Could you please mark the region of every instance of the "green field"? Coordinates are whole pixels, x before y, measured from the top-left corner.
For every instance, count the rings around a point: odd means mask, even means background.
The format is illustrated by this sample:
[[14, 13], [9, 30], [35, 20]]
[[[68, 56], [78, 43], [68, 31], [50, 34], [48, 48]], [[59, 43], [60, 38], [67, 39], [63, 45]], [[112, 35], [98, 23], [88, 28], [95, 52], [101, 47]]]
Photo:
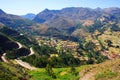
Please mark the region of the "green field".
[[80, 66], [82, 67], [77, 67], [75, 68], [77, 73], [78, 73], [77, 75], [75, 75], [70, 72], [70, 68], [53, 68], [53, 71], [56, 76], [56, 78], [55, 79], [48, 75], [47, 74], [44, 68], [40, 68], [36, 70], [30, 71], [29, 74], [31, 77], [31, 79], [29, 80], [79, 80], [80, 76], [79, 77], [79, 73], [82, 69], [89, 67], [87, 66]]

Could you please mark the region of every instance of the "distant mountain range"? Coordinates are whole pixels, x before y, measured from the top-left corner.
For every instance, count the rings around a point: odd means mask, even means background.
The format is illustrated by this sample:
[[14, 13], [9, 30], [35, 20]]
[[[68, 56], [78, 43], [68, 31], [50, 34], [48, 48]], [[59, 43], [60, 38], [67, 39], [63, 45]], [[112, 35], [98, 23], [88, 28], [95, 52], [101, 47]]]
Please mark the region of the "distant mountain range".
[[[39, 34], [48, 35], [60, 34], [73, 35], [81, 35], [81, 33], [88, 31], [88, 32], [93, 31], [99, 28], [100, 29], [98, 30], [103, 29], [104, 26], [107, 25], [111, 24], [112, 25], [114, 24], [119, 25], [120, 19], [120, 8], [115, 7], [111, 8], [105, 8], [103, 9], [99, 8], [93, 9], [89, 8], [77, 7], [72, 7], [68, 8], [64, 8], [60, 10], [52, 10], [46, 9], [41, 12], [38, 14], [37, 15], [33, 14], [28, 14], [21, 17], [21, 16], [14, 15], [5, 13], [4, 11], [0, 10], [0, 24], [3, 25], [3, 24], [13, 28], [19, 28], [21, 29], [23, 27], [27, 29], [29, 27], [27, 26], [31, 26], [29, 28], [33, 31], [31, 32], [35, 32]], [[98, 27], [97, 25], [97, 27], [93, 25], [97, 23], [95, 22], [103, 23]], [[109, 25], [108, 27], [110, 27]]]
[[[93, 9], [89, 8], [85, 8], [79, 7], [81, 8], [70, 7], [72, 8], [65, 8], [61, 10], [50, 10], [46, 9], [38, 14], [37, 15], [34, 19], [34, 21], [41, 23], [46, 23], [52, 26], [52, 27], [56, 27], [56, 25], [53, 26], [52, 24], [54, 24], [58, 22], [59, 23], [65, 22], [67, 23], [71, 22], [69, 23], [74, 22], [75, 24], [78, 23], [84, 23], [84, 20], [94, 21], [102, 17], [107, 18], [109, 18], [111, 20], [115, 19], [119, 19], [120, 13], [119, 15], [120, 11], [120, 8], [115, 8], [117, 7], [111, 8], [107, 8], [103, 9], [99, 8]], [[59, 22], [57, 21], [62, 20]], [[58, 23], [57, 26], [58, 28]]]
[[29, 13], [25, 15], [22, 15], [22, 17], [30, 20], [34, 19], [36, 15], [32, 13]]
[[[37, 33], [41, 33], [44, 34], [41, 32], [46, 31], [43, 33], [47, 34], [48, 32], [56, 34], [61, 33], [71, 35], [81, 35], [81, 32], [83, 35], [83, 32], [89, 31], [93, 30], [98, 29], [98, 26], [93, 27], [94, 24], [99, 24], [95, 22], [98, 22], [103, 24], [99, 25], [99, 29], [102, 29], [105, 25], [109, 25], [111, 23], [111, 25], [116, 24], [118, 24], [120, 21], [120, 8], [115, 7], [109, 8], [105, 8], [103, 9], [99, 8], [93, 9], [89, 8], [77, 7], [71, 7], [69, 8], [65, 8], [61, 10], [52, 10], [46, 9], [38, 14], [37, 13], [36, 17], [32, 20], [39, 23], [43, 25], [41, 25], [36, 27], [35, 26], [32, 28], [39, 32]], [[80, 29], [81, 27], [82, 29], [82, 30]], [[92, 26], [90, 27], [87, 26]], [[111, 26], [107, 26], [109, 27]]]

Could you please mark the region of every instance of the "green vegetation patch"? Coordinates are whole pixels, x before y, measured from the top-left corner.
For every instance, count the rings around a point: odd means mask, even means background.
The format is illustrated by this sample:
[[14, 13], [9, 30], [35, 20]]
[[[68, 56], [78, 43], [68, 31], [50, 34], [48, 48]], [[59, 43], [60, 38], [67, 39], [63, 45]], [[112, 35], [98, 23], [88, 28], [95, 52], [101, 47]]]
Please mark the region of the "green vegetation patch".
[[78, 80], [79, 79], [79, 75], [74, 75], [70, 72], [70, 68], [54, 68], [53, 71], [56, 77], [57, 78], [52, 78], [51, 76], [47, 75], [47, 74], [44, 68], [40, 68], [40, 69], [32, 71], [29, 72], [29, 73], [31, 76], [31, 80]]
[[31, 77], [27, 75], [27, 70], [17, 65], [11, 64], [5, 64], [7, 63], [0, 62], [0, 80], [29, 80], [29, 77]]
[[[52, 78], [52, 76], [50, 76], [46, 73], [46, 69], [44, 68], [38, 68], [40, 69], [30, 71], [29, 74], [31, 77], [31, 79], [29, 80], [79, 80], [80, 76], [79, 77], [79, 72], [84, 69], [89, 67], [89, 65], [85, 65], [78, 67], [74, 67], [74, 70], [73, 67], [61, 68], [52, 68], [53, 72], [56, 77], [57, 78]], [[76, 73], [78, 74], [74, 74], [74, 72]], [[73, 70], [73, 72], [70, 71]]]
[[107, 71], [98, 72], [100, 73], [96, 74], [95, 78], [97, 79], [95, 80], [108, 80], [112, 78], [117, 76], [118, 75], [117, 72], [114, 72], [110, 70], [105, 70]]

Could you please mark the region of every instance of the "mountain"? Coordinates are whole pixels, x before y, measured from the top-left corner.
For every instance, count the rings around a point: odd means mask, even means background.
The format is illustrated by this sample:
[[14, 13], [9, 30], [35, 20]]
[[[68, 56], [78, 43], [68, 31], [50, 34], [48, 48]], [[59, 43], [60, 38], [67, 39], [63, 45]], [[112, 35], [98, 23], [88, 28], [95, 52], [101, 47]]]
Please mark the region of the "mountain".
[[25, 15], [22, 15], [22, 17], [30, 20], [34, 19], [36, 15], [32, 13], [29, 13]]
[[[112, 7], [114, 8], [103, 8], [105, 9], [98, 8], [94, 9], [88, 8], [78, 7], [80, 8], [71, 7], [69, 8], [64, 8], [61, 10], [52, 10], [46, 9], [38, 14], [37, 15], [34, 19], [34, 21], [41, 23], [45, 23], [50, 24], [53, 22], [54, 22], [53, 25], [56, 21], [57, 23], [57, 20], [61, 20], [61, 19], [66, 21], [69, 22], [69, 21], [65, 19], [67, 19], [71, 20], [75, 23], [80, 23], [78, 22], [84, 23], [84, 19], [85, 21], [87, 20], [94, 21], [101, 17], [101, 16], [105, 16], [108, 17], [108, 16], [112, 18], [118, 18], [115, 16], [119, 16], [120, 8]], [[56, 26], [57, 27], [56, 25], [52, 26], [52, 27]], [[59, 23], [61, 23], [60, 21]]]
[[[31, 80], [42, 79], [49, 79], [51, 80], [56, 79], [56, 80], [60, 78], [60, 80], [66, 79], [67, 80], [72, 79], [72, 80], [76, 79], [81, 78], [80, 80], [89, 80], [87, 79], [96, 80], [116, 80], [120, 79], [120, 74], [119, 76], [120, 70], [120, 63], [119, 65], [120, 59], [119, 59], [120, 47], [120, 8], [107, 8], [103, 9], [99, 8], [93, 9], [79, 7], [81, 8], [70, 7], [72, 8], [65, 8], [61, 10], [52, 10], [46, 9], [38, 14], [37, 15], [33, 20], [33, 22], [31, 20], [25, 19], [19, 16], [8, 14], [1, 10], [0, 11], [0, 25], [3, 27], [0, 27], [0, 57], [5, 57], [11, 63], [5, 64], [4, 62], [0, 62], [0, 78], [3, 80], [6, 78], [6, 80], [30, 80], [29, 77], [34, 79]], [[42, 68], [38, 70], [34, 70], [37, 71], [32, 70], [28, 72], [23, 68], [20, 67], [19, 63], [14, 61], [14, 59], [18, 59], [17, 60], [21, 59], [26, 62], [29, 63], [34, 66], [38, 67], [42, 67]], [[17, 30], [21, 30], [22, 34], [16, 31]], [[34, 21], [38, 22], [33, 24], [33, 23]], [[85, 70], [84, 68], [82, 65], [85, 65]], [[5, 27], [5, 25], [9, 26], [10, 27]], [[24, 46], [20, 47], [20, 44]], [[56, 70], [52, 70], [52, 66], [54, 69]], [[80, 78], [78, 73], [79, 73], [80, 71]], [[78, 69], [79, 65], [81, 67]], [[31, 34], [33, 34], [32, 38]], [[5, 55], [4, 53], [6, 53], [6, 57]], [[32, 53], [32, 55], [28, 54]], [[2, 58], [0, 59], [4, 61]], [[22, 29], [25, 28], [25, 30]], [[45, 70], [42, 69], [45, 68]], [[10, 28], [15, 28], [13, 29]], [[43, 36], [40, 35], [45, 35]], [[48, 37], [45, 36], [50, 36]], [[32, 51], [30, 50], [33, 49]], [[87, 64], [92, 64], [90, 65]], [[39, 75], [44, 75], [42, 76]], [[8, 76], [6, 77], [3, 76]]]
[[[81, 33], [79, 32], [78, 32], [80, 28], [84, 29], [81, 31], [85, 32], [83, 31], [88, 31], [95, 30], [97, 28], [98, 30], [98, 27], [101, 28], [102, 28], [104, 24], [104, 26], [109, 24], [110, 22], [114, 24], [115, 23], [117, 23], [117, 25], [120, 21], [120, 8], [113, 7], [111, 8], [105, 8], [103, 9], [99, 8], [93, 9], [89, 8], [77, 7], [72, 7], [68, 8], [64, 8], [60, 10], [52, 10], [46, 9], [41, 12], [38, 15], [37, 13], [36, 17], [32, 20], [39, 23], [43, 25], [37, 26], [37, 30], [35, 26], [34, 27], [33, 29], [40, 31], [42, 31], [40, 27], [45, 26], [47, 26], [43, 28], [46, 29], [43, 31], [47, 31], [45, 33], [51, 28], [53, 28], [57, 29], [57, 30], [62, 32], [62, 33], [70, 35], [75, 35], [73, 34], [80, 33], [76, 35], [78, 35]], [[99, 23], [103, 23], [102, 24], [96, 27], [95, 26], [93, 30], [93, 26]]]
[[5, 14], [5, 12], [4, 11], [0, 9], [0, 15]]
[[[41, 12], [38, 14], [37, 15], [34, 19], [34, 21], [36, 21], [42, 23], [46, 22], [50, 20], [51, 20], [55, 19], [52, 17], [59, 16], [61, 17], [59, 18], [63, 17], [61, 18], [67, 18], [72, 19], [76, 21], [85, 20], [95, 20], [101, 16], [106, 14], [107, 15], [111, 15], [115, 14], [115, 15], [119, 13], [120, 9], [120, 8], [113, 7], [111, 8], [105, 8], [103, 9], [99, 8], [93, 9], [89, 8], [77, 7], [79, 8], [75, 7], [72, 7], [68, 8], [64, 8], [60, 10], [52, 10], [46, 9]], [[40, 21], [41, 20], [43, 21]]]
[[[66, 20], [67, 19], [71, 20], [75, 23], [77, 23], [79, 21], [80, 22], [82, 20], [94, 20], [100, 16], [101, 14], [100, 10], [96, 9], [84, 8], [81, 7], [79, 8], [70, 7], [72, 8], [65, 8], [61, 10], [50, 10], [46, 9], [38, 14], [37, 15], [34, 20], [35, 21], [41, 23], [48, 23], [48, 24], [52, 22], [53, 20], [53, 23], [55, 19], [62, 19], [68, 22], [70, 21]], [[56, 26], [55, 24], [54, 26]]]
[[34, 23], [32, 21], [25, 19], [19, 16], [5, 13], [3, 10], [0, 10], [0, 23], [1, 23], [12, 28], [23, 27], [32, 25]]

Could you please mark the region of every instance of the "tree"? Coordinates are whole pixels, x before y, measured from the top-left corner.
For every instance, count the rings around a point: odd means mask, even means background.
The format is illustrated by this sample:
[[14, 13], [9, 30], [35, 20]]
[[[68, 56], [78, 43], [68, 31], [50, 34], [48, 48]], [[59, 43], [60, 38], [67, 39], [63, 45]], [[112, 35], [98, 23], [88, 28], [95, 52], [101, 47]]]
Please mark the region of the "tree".
[[86, 51], [93, 50], [95, 50], [93, 49], [97, 46], [92, 42], [87, 42], [85, 46]]
[[76, 76], [78, 73], [76, 70], [76, 68], [72, 65], [70, 69], [70, 72], [74, 75]]
[[52, 66], [49, 64], [48, 63], [45, 69], [47, 74], [53, 78], [56, 78], [56, 75], [54, 73], [52, 69]]
[[112, 42], [111, 40], [108, 40], [106, 41], [109, 47], [113, 47]]

